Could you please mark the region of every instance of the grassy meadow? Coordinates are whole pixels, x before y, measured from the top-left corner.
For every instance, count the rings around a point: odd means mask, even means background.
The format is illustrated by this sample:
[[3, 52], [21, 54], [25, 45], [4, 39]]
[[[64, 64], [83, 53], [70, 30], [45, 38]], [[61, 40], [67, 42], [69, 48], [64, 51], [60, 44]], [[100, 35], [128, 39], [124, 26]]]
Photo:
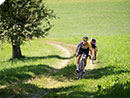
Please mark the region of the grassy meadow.
[[[130, 94], [130, 46], [130, 0], [44, 0], [49, 9], [53, 9], [57, 17], [56, 19], [51, 20], [53, 27], [49, 32], [49, 36], [44, 39], [37, 39], [27, 42], [21, 46], [22, 53], [25, 57], [21, 59], [11, 59], [12, 53], [11, 46], [6, 43], [1, 46], [0, 47], [0, 98], [6, 98], [10, 97], [15, 98], [129, 98]], [[77, 45], [81, 41], [83, 36], [88, 36], [90, 40], [93, 37], [97, 39], [98, 51], [96, 65], [98, 67], [91, 69], [86, 69], [83, 80], [77, 80], [77, 75], [75, 71], [76, 67], [76, 58], [72, 57], [74, 53], [74, 48], [70, 46], [64, 46], [67, 44]], [[65, 53], [60, 49], [54, 46], [48, 44], [46, 41], [51, 41], [60, 42], [62, 46], [69, 50], [71, 54], [71, 58], [65, 58]], [[59, 69], [60, 64], [64, 59], [69, 59], [69, 63], [64, 68]]]

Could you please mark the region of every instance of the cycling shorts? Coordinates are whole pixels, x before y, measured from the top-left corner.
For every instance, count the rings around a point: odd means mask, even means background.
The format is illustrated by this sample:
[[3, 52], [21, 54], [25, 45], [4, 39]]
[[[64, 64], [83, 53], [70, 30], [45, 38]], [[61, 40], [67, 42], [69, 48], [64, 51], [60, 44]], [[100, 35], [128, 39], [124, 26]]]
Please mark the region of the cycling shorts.
[[97, 47], [93, 44], [91, 44], [92, 48], [95, 49]]
[[82, 55], [84, 52], [86, 55], [86, 59], [89, 55], [89, 47], [88, 49], [84, 49], [80, 48], [78, 54], [78, 55]]

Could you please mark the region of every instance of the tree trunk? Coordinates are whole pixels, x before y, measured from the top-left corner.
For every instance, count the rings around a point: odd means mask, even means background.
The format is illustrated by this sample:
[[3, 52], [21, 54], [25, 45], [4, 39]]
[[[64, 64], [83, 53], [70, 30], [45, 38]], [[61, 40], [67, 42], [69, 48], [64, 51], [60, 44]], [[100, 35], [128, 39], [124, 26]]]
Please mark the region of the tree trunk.
[[12, 48], [13, 58], [21, 58], [22, 56], [22, 55], [21, 51], [20, 46], [12, 45]]

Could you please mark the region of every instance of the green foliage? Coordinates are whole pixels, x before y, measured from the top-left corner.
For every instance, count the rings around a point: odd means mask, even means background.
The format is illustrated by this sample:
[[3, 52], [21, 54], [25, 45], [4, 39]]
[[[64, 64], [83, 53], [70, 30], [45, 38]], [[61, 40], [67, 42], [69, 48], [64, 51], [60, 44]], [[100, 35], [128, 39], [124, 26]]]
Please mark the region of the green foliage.
[[[0, 58], [1, 59], [0, 66], [0, 84], [1, 82], [0, 91], [1, 98], [5, 97], [13, 96], [17, 98], [25, 98], [23, 97], [31, 98], [35, 97], [40, 98], [40, 97], [49, 98], [129, 98], [130, 94], [130, 48], [130, 31], [129, 14], [130, 2], [127, 0], [89, 0], [83, 0], [70, 0], [61, 1], [57, 0], [49, 0], [50, 4], [49, 6], [55, 9], [55, 11], [60, 17], [56, 22], [56, 26], [49, 32], [53, 32], [50, 36], [54, 37], [48, 39], [31, 41], [32, 46], [28, 43], [21, 47], [24, 52], [25, 58], [12, 60], [8, 60], [11, 56], [6, 52], [11, 51], [8, 44], [5, 45], [5, 49], [1, 51]], [[64, 43], [77, 45], [82, 39], [82, 38], [86, 34], [89, 38], [93, 37], [97, 39], [98, 51], [96, 64], [96, 68], [92, 69], [87, 68], [82, 80], [77, 80], [77, 75], [75, 71], [76, 67], [76, 57], [70, 60], [69, 64], [63, 68], [58, 69], [59, 60], [65, 60], [66, 58], [60, 56], [61, 52], [51, 46], [46, 44], [42, 44], [45, 40], [62, 42]], [[73, 50], [75, 48], [69, 47]]]
[[49, 20], [50, 18], [54, 18], [55, 17], [52, 10], [46, 8], [42, 0], [6, 0], [0, 7], [0, 39], [3, 40], [7, 39], [8, 41], [15, 45], [20, 45], [27, 39], [29, 39], [35, 37], [43, 37], [47, 35], [47, 31], [52, 27]]

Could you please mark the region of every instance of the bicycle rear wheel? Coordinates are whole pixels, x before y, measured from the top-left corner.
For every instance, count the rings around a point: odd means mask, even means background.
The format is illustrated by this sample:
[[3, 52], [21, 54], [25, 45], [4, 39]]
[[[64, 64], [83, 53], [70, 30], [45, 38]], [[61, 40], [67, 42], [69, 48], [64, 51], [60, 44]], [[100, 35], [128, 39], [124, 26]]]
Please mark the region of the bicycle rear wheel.
[[94, 50], [92, 50], [91, 62], [93, 65], [94, 63], [95, 54], [94, 56]]
[[80, 64], [79, 67], [78, 79], [82, 79], [83, 75], [84, 63], [84, 59], [82, 59]]
[[78, 78], [79, 80], [82, 79], [83, 74], [83, 70], [81, 70], [78, 74]]

